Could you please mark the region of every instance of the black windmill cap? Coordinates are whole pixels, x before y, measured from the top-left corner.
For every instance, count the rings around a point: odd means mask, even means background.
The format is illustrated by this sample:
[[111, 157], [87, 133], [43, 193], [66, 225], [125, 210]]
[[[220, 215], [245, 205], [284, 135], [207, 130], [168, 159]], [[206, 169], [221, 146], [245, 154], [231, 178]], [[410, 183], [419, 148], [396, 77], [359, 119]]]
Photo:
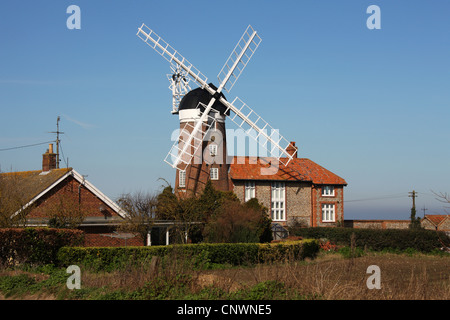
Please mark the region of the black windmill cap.
[[[205, 105], [207, 105], [213, 97], [206, 89], [200, 87], [195, 89], [194, 89], [187, 93], [182, 99], [179, 105], [179, 110], [196, 109], [200, 102]], [[220, 102], [218, 98], [223, 97], [226, 101], [226, 99], [222, 92], [216, 96], [216, 100], [212, 107], [214, 109], [218, 111], [221, 115], [225, 115], [229, 116], [230, 112], [225, 105]], [[201, 104], [199, 107], [202, 113], [206, 109]], [[217, 90], [217, 86], [216, 88], [211, 82], [209, 85], [212, 89]]]

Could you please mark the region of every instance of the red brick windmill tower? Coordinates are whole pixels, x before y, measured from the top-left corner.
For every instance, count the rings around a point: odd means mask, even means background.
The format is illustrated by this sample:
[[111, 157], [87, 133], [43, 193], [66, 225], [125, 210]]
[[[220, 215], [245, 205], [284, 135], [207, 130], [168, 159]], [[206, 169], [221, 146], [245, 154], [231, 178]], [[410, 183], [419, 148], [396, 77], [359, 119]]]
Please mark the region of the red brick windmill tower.
[[[259, 146], [267, 150], [269, 154], [278, 163], [287, 164], [296, 155], [286, 151], [291, 144], [241, 100], [237, 97], [231, 102], [227, 101], [222, 91], [230, 91], [261, 42], [260, 38], [251, 26], [248, 27], [218, 75], [219, 87], [207, 82], [207, 78], [187, 60], [152, 30], [143, 24], [136, 33], [141, 39], [171, 63], [171, 68], [176, 71], [169, 78], [173, 95], [173, 113], [179, 115], [180, 125], [180, 135], [165, 159], [167, 163], [177, 170], [175, 190], [179, 193], [184, 191], [187, 195], [200, 193], [209, 179], [218, 190], [230, 190], [228, 175], [229, 162], [227, 157], [225, 119], [229, 118], [247, 133], [258, 142]], [[189, 80], [185, 79], [193, 79], [200, 87], [187, 92]]]

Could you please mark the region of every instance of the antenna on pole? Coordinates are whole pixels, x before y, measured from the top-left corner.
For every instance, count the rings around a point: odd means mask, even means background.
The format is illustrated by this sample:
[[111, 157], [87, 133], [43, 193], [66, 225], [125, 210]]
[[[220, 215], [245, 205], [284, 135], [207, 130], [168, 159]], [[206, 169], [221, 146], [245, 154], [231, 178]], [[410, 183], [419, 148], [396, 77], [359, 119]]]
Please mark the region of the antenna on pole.
[[424, 206], [421, 210], [424, 212], [424, 216], [425, 218], [425, 214], [428, 209]]
[[59, 145], [60, 143], [59, 134], [64, 134], [64, 132], [59, 131], [59, 127], [60, 117], [59, 115], [57, 118], [57, 131], [53, 132], [49, 132], [56, 134], [56, 153], [57, 155], [56, 168], [59, 169], [60, 158]]

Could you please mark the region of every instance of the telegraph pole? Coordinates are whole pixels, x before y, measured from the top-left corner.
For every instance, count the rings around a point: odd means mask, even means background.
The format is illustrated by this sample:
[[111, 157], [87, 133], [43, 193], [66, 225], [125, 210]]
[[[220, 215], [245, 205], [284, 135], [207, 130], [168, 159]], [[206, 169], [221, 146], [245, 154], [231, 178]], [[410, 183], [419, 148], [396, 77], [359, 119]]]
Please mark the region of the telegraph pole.
[[409, 197], [411, 197], [413, 202], [413, 205], [411, 209], [411, 227], [414, 228], [418, 227], [418, 221], [416, 218], [415, 197], [416, 199], [417, 195], [417, 191], [416, 193], [414, 189], [412, 192], [409, 192]]
[[417, 196], [417, 192], [415, 192], [414, 190], [411, 192], [409, 192], [409, 197], [412, 197], [413, 205], [413, 207], [412, 207], [415, 211], [415, 199]]

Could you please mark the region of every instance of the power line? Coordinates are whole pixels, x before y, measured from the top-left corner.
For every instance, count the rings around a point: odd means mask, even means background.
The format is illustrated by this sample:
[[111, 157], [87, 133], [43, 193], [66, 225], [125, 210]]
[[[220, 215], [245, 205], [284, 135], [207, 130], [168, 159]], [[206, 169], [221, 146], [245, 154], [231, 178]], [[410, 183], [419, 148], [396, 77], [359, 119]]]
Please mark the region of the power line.
[[63, 151], [61, 142], [60, 141], [59, 147], [61, 150], [61, 154], [62, 152], [63, 159], [66, 165], [67, 168], [68, 166], [68, 160], [66, 160], [65, 156]]
[[34, 144], [19, 146], [7, 148], [0, 149], [0, 151], [6, 151], [18, 149], [30, 147], [46, 144], [48, 144], [55, 141], [46, 141], [48, 142], [43, 142]]
[[382, 196], [378, 197], [361, 199], [349, 200], [344, 200], [344, 202], [358, 202], [365, 201], [380, 200], [398, 198], [402, 198], [407, 196], [408, 195], [401, 193], [403, 194], [398, 194]]

